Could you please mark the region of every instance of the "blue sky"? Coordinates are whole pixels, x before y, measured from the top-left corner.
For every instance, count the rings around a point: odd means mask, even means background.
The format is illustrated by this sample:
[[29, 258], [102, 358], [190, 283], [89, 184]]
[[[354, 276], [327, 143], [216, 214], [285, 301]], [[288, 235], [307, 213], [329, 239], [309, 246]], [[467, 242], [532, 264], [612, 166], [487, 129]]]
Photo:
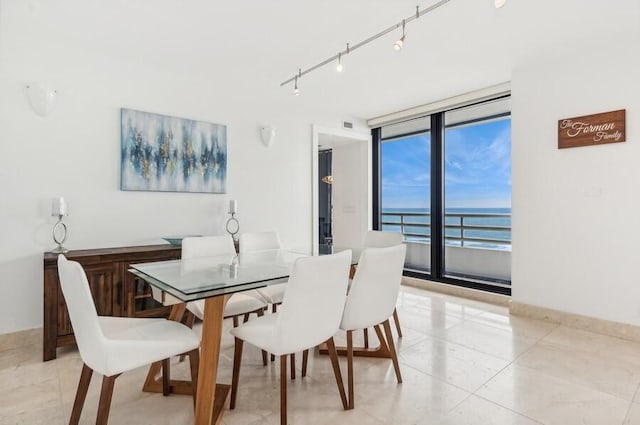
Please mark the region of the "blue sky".
[[[445, 130], [445, 208], [509, 208], [511, 204], [511, 123], [510, 119], [478, 124]], [[430, 196], [430, 134], [424, 134], [382, 143], [382, 208], [428, 208]]]

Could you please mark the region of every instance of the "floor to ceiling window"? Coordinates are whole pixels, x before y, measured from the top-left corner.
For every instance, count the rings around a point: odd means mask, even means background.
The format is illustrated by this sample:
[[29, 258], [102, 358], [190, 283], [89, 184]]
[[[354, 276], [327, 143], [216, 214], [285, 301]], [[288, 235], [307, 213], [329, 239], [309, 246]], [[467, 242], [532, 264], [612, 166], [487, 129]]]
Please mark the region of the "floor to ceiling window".
[[431, 179], [430, 172], [431, 150], [430, 119], [428, 116], [383, 127], [381, 131], [380, 159], [381, 203], [380, 225], [381, 230], [403, 232], [405, 240], [413, 242], [407, 245], [408, 249], [405, 266], [408, 270], [430, 271], [430, 211], [431, 207], [430, 190]]
[[377, 163], [376, 190], [378, 197], [374, 210], [374, 227], [383, 230], [403, 232], [408, 249], [405, 269], [407, 274], [439, 281], [503, 293], [510, 293], [511, 225], [511, 140], [510, 97], [502, 98], [454, 109], [442, 111], [416, 119], [387, 125], [373, 131], [374, 147], [374, 159]]

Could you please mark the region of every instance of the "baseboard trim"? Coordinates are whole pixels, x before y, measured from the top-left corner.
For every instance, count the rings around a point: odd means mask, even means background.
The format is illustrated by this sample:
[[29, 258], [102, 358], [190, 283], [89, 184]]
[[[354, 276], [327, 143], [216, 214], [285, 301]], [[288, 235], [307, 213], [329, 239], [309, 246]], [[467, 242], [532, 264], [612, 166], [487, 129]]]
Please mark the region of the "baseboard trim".
[[409, 277], [404, 276], [402, 280], [402, 284], [413, 287], [426, 290], [473, 300], [502, 306], [508, 307], [510, 302], [510, 297], [503, 295], [447, 284], [428, 280]]
[[43, 328], [35, 328], [26, 330], [0, 335], [0, 351], [3, 351], [38, 344], [42, 344], [42, 336]]
[[404, 285], [439, 293], [507, 307], [511, 315], [523, 317], [555, 323], [565, 326], [619, 338], [635, 342], [640, 342], [640, 326], [611, 321], [537, 306], [513, 301], [510, 297], [506, 296], [427, 280], [408, 277], [403, 277], [402, 284]]
[[547, 308], [513, 301], [510, 304], [510, 314], [512, 315], [524, 317], [556, 323], [565, 326], [619, 338], [636, 342], [640, 342], [640, 326], [611, 321]]

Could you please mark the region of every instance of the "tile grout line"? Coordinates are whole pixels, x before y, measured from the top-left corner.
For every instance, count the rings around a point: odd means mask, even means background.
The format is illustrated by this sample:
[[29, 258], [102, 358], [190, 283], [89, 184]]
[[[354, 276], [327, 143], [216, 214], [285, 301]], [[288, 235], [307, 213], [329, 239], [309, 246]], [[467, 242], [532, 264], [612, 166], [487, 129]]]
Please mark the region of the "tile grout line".
[[636, 390], [633, 395], [626, 413], [622, 423], [622, 425], [624, 425], [626, 424], [628, 419], [631, 411], [632, 406], [633, 408], [635, 398], [637, 395], [640, 388], [640, 383], [639, 383], [636, 388]]

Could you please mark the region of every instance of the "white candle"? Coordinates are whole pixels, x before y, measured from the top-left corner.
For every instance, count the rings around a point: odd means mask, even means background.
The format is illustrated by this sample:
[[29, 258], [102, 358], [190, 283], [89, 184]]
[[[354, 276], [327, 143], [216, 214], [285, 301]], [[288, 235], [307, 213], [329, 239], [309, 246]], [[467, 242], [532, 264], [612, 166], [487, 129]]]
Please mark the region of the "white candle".
[[237, 200], [230, 200], [229, 203], [229, 213], [232, 214], [236, 214], [237, 212]]
[[64, 198], [65, 197], [56, 197], [58, 198], [54, 198], [52, 206], [52, 215], [55, 216], [67, 216], [68, 214], [68, 209], [67, 204]]

